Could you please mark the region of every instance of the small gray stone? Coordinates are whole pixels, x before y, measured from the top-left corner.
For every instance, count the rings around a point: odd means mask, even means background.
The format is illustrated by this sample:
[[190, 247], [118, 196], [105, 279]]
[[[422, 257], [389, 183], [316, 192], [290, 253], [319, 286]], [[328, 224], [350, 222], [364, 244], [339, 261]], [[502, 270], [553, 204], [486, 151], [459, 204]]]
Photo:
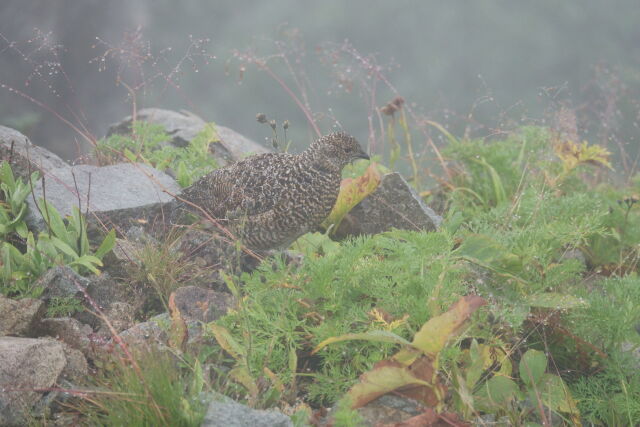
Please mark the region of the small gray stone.
[[292, 427], [293, 423], [289, 417], [275, 410], [257, 410], [229, 399], [220, 398], [212, 401], [209, 405], [206, 415], [200, 427], [245, 427], [249, 426], [254, 427]]
[[[360, 416], [363, 418], [367, 425], [387, 425], [399, 424], [407, 420], [424, 412], [424, 407], [418, 402], [412, 399], [398, 395], [386, 394], [370, 402], [357, 410]], [[331, 419], [336, 408], [334, 407], [327, 415], [327, 419]]]
[[[81, 209], [84, 214], [89, 203], [88, 220], [95, 229], [102, 230], [102, 222], [109, 228], [114, 227], [121, 230], [126, 230], [132, 225], [140, 222], [151, 223], [162, 214], [162, 205], [173, 200], [172, 194], [180, 194], [180, 188], [173, 178], [144, 164], [122, 163], [102, 167], [87, 165], [80, 165], [64, 168], [52, 169], [47, 172], [45, 187], [47, 201], [56, 208], [63, 217], [71, 214], [73, 208], [81, 204]], [[26, 221], [34, 229], [45, 230], [46, 224], [42, 217], [46, 212], [41, 213], [35, 205], [33, 198], [28, 198], [29, 212]], [[38, 181], [34, 187], [35, 200], [43, 197], [42, 181]]]
[[91, 343], [90, 336], [93, 332], [91, 327], [78, 321], [77, 319], [65, 317], [59, 318], [46, 318], [41, 321], [39, 329], [40, 334], [49, 336], [57, 339], [63, 342], [72, 348], [81, 351], [85, 356], [89, 355]]
[[132, 264], [140, 266], [141, 262], [139, 257], [144, 249], [144, 245], [128, 239], [124, 239], [116, 238], [115, 244], [113, 250], [107, 257], [110, 265], [106, 267], [110, 272], [112, 266], [119, 271], [122, 271], [122, 267]]
[[41, 147], [32, 144], [26, 136], [16, 130], [4, 126], [0, 126], [0, 159], [8, 161], [12, 167], [14, 176], [23, 178], [23, 180], [27, 180], [30, 176], [30, 172], [41, 171], [41, 177], [44, 172], [54, 169], [68, 167], [68, 166], [63, 160], [53, 153]]
[[33, 330], [45, 313], [47, 308], [42, 300], [27, 298], [19, 300], [10, 299], [0, 295], [0, 336], [12, 335], [19, 336], [29, 336], [33, 335]]
[[88, 279], [79, 275], [69, 267], [65, 266], [57, 266], [50, 269], [36, 282], [36, 286], [44, 288], [42, 296], [47, 301], [54, 297], [83, 297], [82, 289], [86, 289], [90, 282]]
[[155, 322], [149, 321], [134, 325], [134, 326], [120, 333], [120, 338], [129, 346], [140, 349], [160, 348], [164, 348], [168, 339], [168, 334]]
[[211, 322], [226, 314], [229, 309], [235, 304], [232, 294], [205, 289], [194, 286], [187, 286], [176, 289], [175, 294], [174, 301], [181, 314], [186, 321], [195, 320], [205, 322]]
[[372, 234], [382, 233], [393, 228], [408, 230], [436, 230], [442, 221], [441, 217], [425, 204], [419, 196], [399, 173], [395, 172], [383, 176], [377, 189], [353, 208], [343, 220], [335, 234], [336, 238], [343, 238], [351, 235]]
[[[109, 321], [111, 325], [115, 330], [116, 332], [120, 332], [130, 328], [134, 325], [135, 308], [126, 302], [116, 301], [111, 303], [108, 309], [104, 312], [105, 316]], [[110, 334], [110, 331], [104, 322], [100, 329], [99, 333], [106, 334]]]

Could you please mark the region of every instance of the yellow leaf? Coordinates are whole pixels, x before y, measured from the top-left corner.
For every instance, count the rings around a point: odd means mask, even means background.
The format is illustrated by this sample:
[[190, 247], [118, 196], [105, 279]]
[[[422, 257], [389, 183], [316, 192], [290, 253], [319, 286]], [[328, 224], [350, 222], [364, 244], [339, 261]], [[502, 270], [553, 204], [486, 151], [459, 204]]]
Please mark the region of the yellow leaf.
[[336, 230], [344, 217], [348, 212], [370, 194], [374, 192], [382, 179], [375, 163], [372, 163], [367, 169], [363, 175], [355, 179], [347, 178], [342, 181], [339, 194], [335, 204], [327, 219], [323, 222], [322, 226], [326, 229], [333, 225], [332, 230]]
[[564, 141], [554, 146], [554, 150], [557, 156], [561, 159], [565, 172], [573, 169], [582, 164], [590, 164], [598, 166], [603, 166], [612, 169], [609, 159], [612, 154], [605, 148], [598, 145], [589, 145], [585, 140], [580, 144], [570, 141]]
[[171, 324], [169, 334], [169, 346], [177, 350], [184, 351], [188, 338], [188, 331], [186, 323], [175, 303], [175, 293], [172, 293], [169, 298], [168, 305], [171, 318]]
[[228, 375], [236, 382], [240, 384], [247, 389], [254, 402], [259, 393], [259, 389], [255, 381], [250, 374], [246, 366], [237, 366], [229, 371]]
[[416, 334], [411, 345], [429, 355], [435, 355], [441, 351], [449, 340], [459, 333], [472, 313], [476, 311], [479, 307], [487, 303], [484, 299], [475, 295], [471, 295], [463, 297], [459, 300], [446, 312], [427, 321]]
[[209, 330], [213, 333], [219, 345], [237, 361], [243, 360], [245, 355], [245, 351], [243, 347], [235, 340], [227, 329], [219, 325], [212, 323], [208, 323], [207, 326]]

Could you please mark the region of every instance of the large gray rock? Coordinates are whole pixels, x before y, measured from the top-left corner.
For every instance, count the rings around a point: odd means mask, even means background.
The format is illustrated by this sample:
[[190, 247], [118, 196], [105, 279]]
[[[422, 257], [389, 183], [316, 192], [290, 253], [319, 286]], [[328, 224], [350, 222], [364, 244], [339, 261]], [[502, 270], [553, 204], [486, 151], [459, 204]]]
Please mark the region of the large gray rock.
[[[98, 227], [100, 222], [104, 223], [108, 228], [127, 229], [132, 225], [140, 223], [149, 223], [162, 214], [162, 205], [174, 199], [170, 194], [180, 194], [180, 188], [173, 178], [144, 164], [123, 163], [101, 167], [89, 165], [79, 165], [71, 167], [52, 169], [48, 171], [45, 184], [46, 198], [59, 212], [62, 216], [71, 215], [73, 207], [77, 207], [80, 201], [82, 213], [89, 207], [89, 221]], [[46, 212], [41, 213], [35, 205], [32, 198], [28, 198], [30, 212], [26, 219], [29, 225], [40, 230], [45, 230], [45, 223], [42, 217]], [[43, 197], [42, 181], [33, 186], [36, 200]]]
[[33, 334], [33, 330], [44, 315], [46, 311], [45, 303], [41, 300], [28, 298], [17, 300], [6, 298], [0, 295], [0, 336], [10, 335], [23, 336], [29, 336]]
[[53, 153], [41, 147], [32, 144], [26, 136], [16, 130], [4, 126], [0, 126], [0, 160], [6, 160], [11, 164], [14, 175], [21, 177], [25, 180], [29, 177], [29, 172], [40, 171], [41, 175], [49, 170], [68, 167], [68, 166], [63, 160]]
[[44, 399], [49, 404], [54, 400], [51, 395], [56, 392], [50, 389], [65, 380], [77, 381], [81, 377], [87, 375], [87, 366], [86, 361], [79, 352], [67, 348], [63, 343], [49, 339], [41, 339], [6, 337], [0, 337], [0, 391], [0, 425], [26, 425], [28, 417], [35, 405], [39, 407]]
[[336, 238], [343, 238], [352, 235], [375, 234], [387, 231], [393, 228], [408, 230], [436, 230], [443, 219], [426, 205], [419, 196], [399, 173], [395, 172], [384, 175], [378, 188], [371, 194], [354, 207], [343, 220], [335, 234]]
[[292, 427], [293, 423], [289, 417], [277, 411], [257, 410], [236, 402], [230, 399], [221, 396], [210, 403], [205, 417], [200, 427], [245, 427], [249, 426], [254, 427]]
[[[188, 112], [178, 112], [156, 108], [149, 108], [138, 111], [137, 121], [144, 121], [163, 125], [167, 133], [173, 137], [171, 144], [180, 147], [184, 147], [199, 133], [205, 128], [206, 122], [198, 116]], [[231, 162], [239, 160], [250, 154], [270, 153], [269, 149], [255, 142], [228, 128], [216, 125], [216, 130], [221, 141], [210, 145], [210, 153], [217, 159], [221, 166]], [[109, 128], [107, 136], [114, 134], [127, 134], [131, 132], [132, 117], [129, 116], [119, 123], [113, 125]]]
[[234, 303], [234, 298], [231, 294], [223, 292], [219, 292], [194, 286], [186, 286], [176, 289], [174, 296], [174, 301], [181, 314], [186, 321], [194, 320], [204, 322], [211, 322], [225, 315], [229, 309], [233, 307]]

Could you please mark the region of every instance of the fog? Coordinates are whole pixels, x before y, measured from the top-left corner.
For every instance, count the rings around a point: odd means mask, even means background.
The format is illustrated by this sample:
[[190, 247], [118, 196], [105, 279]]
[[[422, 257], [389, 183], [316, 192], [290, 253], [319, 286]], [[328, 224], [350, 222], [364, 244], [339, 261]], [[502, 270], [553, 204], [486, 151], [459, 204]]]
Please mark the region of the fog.
[[[581, 138], [623, 145], [633, 153], [638, 143], [640, 71], [640, 4], [637, 0], [609, 1], [586, 0], [488, 1], [336, 1], [303, 2], [291, 0], [261, 1], [75, 0], [1, 0], [0, 11], [0, 124], [18, 128], [35, 141], [71, 160], [87, 150], [89, 143], [78, 131], [100, 139], [110, 124], [131, 113], [133, 105], [185, 109], [263, 142], [271, 131], [254, 120], [258, 112], [280, 121], [289, 120], [295, 148], [303, 147], [313, 135], [304, 113], [288, 90], [313, 111], [322, 133], [339, 126], [366, 142], [370, 137], [371, 115], [399, 94], [416, 115], [441, 123], [458, 135], [487, 136], [527, 123], [557, 124], [562, 112], [572, 111]], [[260, 69], [261, 60], [270, 68]]]

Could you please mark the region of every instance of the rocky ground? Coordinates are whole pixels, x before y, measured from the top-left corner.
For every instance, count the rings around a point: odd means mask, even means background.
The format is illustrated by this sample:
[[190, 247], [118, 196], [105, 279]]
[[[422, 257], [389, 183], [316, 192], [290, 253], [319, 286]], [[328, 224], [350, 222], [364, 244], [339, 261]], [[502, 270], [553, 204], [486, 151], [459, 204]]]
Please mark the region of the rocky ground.
[[[66, 400], [73, 398], [73, 391], [84, 385], [97, 357], [111, 350], [120, 339], [129, 347], [166, 346], [169, 336], [166, 328], [168, 313], [144, 319], [144, 308], [149, 295], [133, 292], [122, 272], [138, 262], [141, 249], [146, 243], [164, 239], [173, 228], [164, 218], [181, 189], [173, 177], [144, 164], [126, 163], [104, 166], [89, 164], [70, 165], [51, 152], [30, 142], [25, 136], [12, 129], [0, 126], [0, 157], [11, 164], [15, 175], [25, 178], [38, 169], [46, 179], [33, 186], [36, 197], [44, 197], [64, 215], [71, 214], [72, 208], [79, 205], [86, 212], [92, 237], [103, 235], [106, 230], [115, 229], [117, 233], [115, 249], [106, 257], [102, 274], [82, 276], [65, 266], [57, 266], [39, 278], [38, 283], [44, 290], [40, 298], [14, 300], [0, 295], [0, 425], [21, 425], [31, 420], [45, 417], [63, 426], [69, 421], [57, 416]], [[174, 303], [187, 323], [189, 334], [188, 345], [196, 345], [203, 340], [201, 324], [220, 318], [235, 302], [221, 278], [219, 272], [225, 269], [251, 270], [257, 263], [251, 256], [232, 264], [227, 249], [207, 231], [192, 229], [180, 236], [174, 246], [176, 251], [188, 253], [200, 270], [207, 273], [198, 278], [197, 285], [181, 287], [174, 292]], [[433, 229], [439, 225], [441, 219], [426, 206], [398, 172], [383, 175], [379, 188], [356, 206], [342, 223], [336, 235], [342, 238], [353, 235], [378, 233], [392, 228]], [[230, 400], [213, 399], [203, 425], [211, 426], [256, 425], [293, 425], [288, 417], [278, 412], [257, 411]], [[146, 109], [138, 112], [137, 119], [161, 124], [174, 139], [169, 143], [181, 147], [200, 132], [205, 125], [203, 120], [190, 114], [158, 109]], [[212, 145], [210, 153], [223, 165], [253, 153], [268, 152], [266, 148], [227, 128], [216, 126], [222, 142]], [[47, 308], [52, 299], [73, 296], [83, 303], [84, 309], [68, 317], [47, 317]], [[385, 423], [398, 419], [389, 413], [407, 411], [394, 403], [376, 402], [383, 407], [368, 407], [373, 421], [384, 416]], [[46, 230], [42, 215], [29, 196], [30, 211], [26, 221], [33, 232]], [[110, 133], [128, 132], [131, 125], [131, 117], [111, 127]]]

